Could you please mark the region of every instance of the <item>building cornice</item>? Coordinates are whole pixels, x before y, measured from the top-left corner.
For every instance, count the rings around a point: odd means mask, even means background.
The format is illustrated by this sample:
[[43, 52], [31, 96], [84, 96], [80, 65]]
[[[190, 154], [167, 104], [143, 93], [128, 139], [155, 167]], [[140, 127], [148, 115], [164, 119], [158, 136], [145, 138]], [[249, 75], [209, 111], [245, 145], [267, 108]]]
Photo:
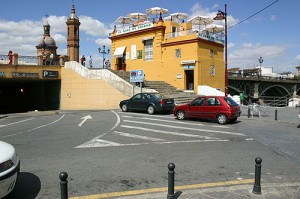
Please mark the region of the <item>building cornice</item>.
[[117, 39], [127, 37], [131, 37], [137, 35], [141, 35], [139, 34], [145, 33], [157, 31], [162, 30], [160, 31], [164, 31], [166, 27], [164, 26], [157, 26], [149, 28], [136, 31], [122, 34], [118, 35], [110, 36], [109, 39], [114, 40], [112, 39]]

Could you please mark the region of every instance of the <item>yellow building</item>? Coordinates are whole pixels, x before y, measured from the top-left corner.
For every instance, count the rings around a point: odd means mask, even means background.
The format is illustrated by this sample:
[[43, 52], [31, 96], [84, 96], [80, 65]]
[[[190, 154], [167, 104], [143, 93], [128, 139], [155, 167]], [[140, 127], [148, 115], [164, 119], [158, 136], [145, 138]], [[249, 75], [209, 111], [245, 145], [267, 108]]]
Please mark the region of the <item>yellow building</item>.
[[218, 35], [205, 32], [196, 31], [192, 29], [192, 24], [188, 22], [183, 23], [179, 23], [172, 21], [164, 21], [161, 19], [156, 22], [147, 21], [132, 25], [115, 28], [110, 37], [112, 44], [112, 64], [111, 66], [113, 70], [123, 70], [127, 71], [134, 70], [143, 70], [145, 75], [145, 80], [158, 81], [164, 81], [182, 90], [190, 90], [198, 93], [198, 86], [205, 85], [215, 88], [224, 92], [225, 88], [224, 46], [224, 41], [221, 34]]

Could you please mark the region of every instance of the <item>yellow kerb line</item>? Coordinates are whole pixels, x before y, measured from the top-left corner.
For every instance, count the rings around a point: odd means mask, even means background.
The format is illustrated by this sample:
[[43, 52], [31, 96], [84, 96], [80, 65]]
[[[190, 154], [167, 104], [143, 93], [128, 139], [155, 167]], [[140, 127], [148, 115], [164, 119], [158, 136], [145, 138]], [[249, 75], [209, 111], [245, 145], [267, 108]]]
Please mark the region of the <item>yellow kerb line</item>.
[[[116, 197], [125, 196], [135, 195], [153, 193], [160, 192], [164, 192], [168, 190], [168, 188], [167, 187], [164, 187], [160, 188], [154, 188], [150, 189], [138, 190], [119, 192], [116, 192], [100, 194], [85, 196], [71, 197], [68, 199], [99, 199]], [[209, 183], [199, 184], [189, 185], [179, 186], [175, 186], [175, 190], [183, 190], [200, 188], [215, 187], [221, 186], [236, 185], [254, 183], [254, 179], [246, 179], [242, 180], [238, 180], [221, 182]]]

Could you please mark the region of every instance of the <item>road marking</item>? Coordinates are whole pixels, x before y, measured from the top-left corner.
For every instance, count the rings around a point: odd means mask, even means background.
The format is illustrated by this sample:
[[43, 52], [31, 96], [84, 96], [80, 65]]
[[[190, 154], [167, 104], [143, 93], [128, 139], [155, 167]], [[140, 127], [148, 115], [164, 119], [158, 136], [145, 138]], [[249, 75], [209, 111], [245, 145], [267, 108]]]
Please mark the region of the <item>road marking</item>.
[[134, 138], [147, 140], [152, 141], [164, 141], [164, 139], [150, 137], [138, 135], [126, 133], [117, 131], [114, 131], [115, 134], [120, 135], [125, 137], [129, 137]]
[[[179, 121], [175, 120], [175, 121], [164, 120], [152, 118], [146, 117], [138, 117], [138, 119], [149, 120], [158, 121], [171, 123], [182, 124], [197, 126], [205, 126], [209, 127], [222, 128], [232, 128], [227, 126], [221, 125], [207, 125], [199, 123], [194, 123]], [[135, 118], [137, 117], [129, 116], [123, 116], [121, 117], [128, 118]]]
[[61, 120], [65, 115], [64, 113], [62, 116], [63, 117], [61, 117], [58, 119], [50, 123], [40, 126], [36, 127], [32, 129], [30, 129], [26, 131], [17, 133], [4, 136], [0, 137], [1, 138], [11, 137], [14, 136], [23, 134], [29, 132], [34, 131], [34, 130], [42, 128], [53, 124]]
[[88, 114], [87, 116], [80, 118], [84, 120], [79, 124], [78, 125], [80, 128], [88, 119], [92, 119], [93, 118], [89, 115]]
[[177, 135], [181, 136], [197, 138], [208, 139], [221, 139], [219, 138], [212, 137], [206, 136], [198, 135], [182, 133], [167, 131], [152, 129], [141, 127], [131, 126], [125, 125], [121, 125], [121, 127], [126, 128], [134, 129], [138, 129], [140, 130], [153, 132], [166, 134], [173, 135]]
[[157, 124], [145, 122], [133, 121], [127, 120], [123, 120], [123, 122], [133, 123], [138, 124], [136, 123], [141, 124], [143, 124], [155, 126], [160, 126], [164, 127], [180, 129], [189, 130], [205, 132], [217, 133], [222, 134], [234, 135], [243, 136], [247, 136], [241, 133], [232, 132], [222, 131], [211, 130], [203, 129], [190, 128], [186, 127], [174, 126], [169, 125]]
[[[169, 189], [166, 187], [162, 187], [160, 188], [156, 188], [137, 190], [118, 192], [99, 194], [85, 196], [71, 197], [68, 199], [99, 199], [117, 197], [127, 196], [131, 196], [143, 194], [157, 193], [161, 192], [165, 192]], [[199, 184], [187, 185], [179, 186], [175, 186], [175, 190], [184, 190], [202, 188], [216, 187], [234, 185], [250, 184], [254, 182], [254, 180], [252, 179], [245, 179], [243, 180], [237, 180], [221, 182], [207, 183]]]
[[[145, 115], [145, 114], [130, 112], [117, 112], [119, 113], [123, 115], [123, 114], [130, 115], [138, 115], [140, 117], [144, 115]], [[152, 115], [153, 117], [168, 118], [174, 118], [174, 116], [170, 116], [156, 115]]]
[[2, 127], [9, 126], [15, 124], [21, 123], [24, 122], [35, 119], [36, 118], [28, 118], [30, 119], [23, 120], [16, 122], [11, 123], [3, 125], [0, 125], [0, 129]]
[[133, 146], [145, 144], [150, 144], [148, 143], [137, 143], [123, 144], [109, 141], [101, 139], [94, 139], [92, 140], [87, 142], [83, 144], [76, 147], [74, 148], [88, 148], [99, 147], [103, 147], [120, 146]]
[[76, 147], [74, 148], [90, 148], [113, 147], [119, 147], [132, 146], [136, 146], [154, 144], [160, 144], [158, 145], [165, 144], [169, 144], [186, 143], [192, 143], [211, 142], [228, 142], [228, 140], [197, 140], [179, 141], [172, 141], [154, 142], [150, 142], [152, 143], [147, 142], [139, 143], [135, 143], [123, 144], [109, 141], [100, 139], [94, 139], [92, 140], [87, 142], [83, 144]]

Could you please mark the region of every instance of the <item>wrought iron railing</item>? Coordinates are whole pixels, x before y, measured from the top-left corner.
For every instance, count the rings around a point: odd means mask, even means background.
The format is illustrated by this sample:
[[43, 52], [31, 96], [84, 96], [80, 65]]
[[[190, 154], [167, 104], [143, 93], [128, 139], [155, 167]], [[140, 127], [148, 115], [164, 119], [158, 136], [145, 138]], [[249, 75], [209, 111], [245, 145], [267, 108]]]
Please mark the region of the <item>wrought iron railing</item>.
[[37, 65], [38, 63], [38, 57], [36, 56], [18, 56], [18, 65]]
[[[19, 54], [18, 59], [18, 65], [38, 65], [38, 56], [20, 56]], [[7, 55], [0, 55], [0, 64], [8, 64], [9, 62], [9, 56]]]
[[9, 56], [7, 55], [0, 55], [0, 64], [8, 64], [9, 62]]

